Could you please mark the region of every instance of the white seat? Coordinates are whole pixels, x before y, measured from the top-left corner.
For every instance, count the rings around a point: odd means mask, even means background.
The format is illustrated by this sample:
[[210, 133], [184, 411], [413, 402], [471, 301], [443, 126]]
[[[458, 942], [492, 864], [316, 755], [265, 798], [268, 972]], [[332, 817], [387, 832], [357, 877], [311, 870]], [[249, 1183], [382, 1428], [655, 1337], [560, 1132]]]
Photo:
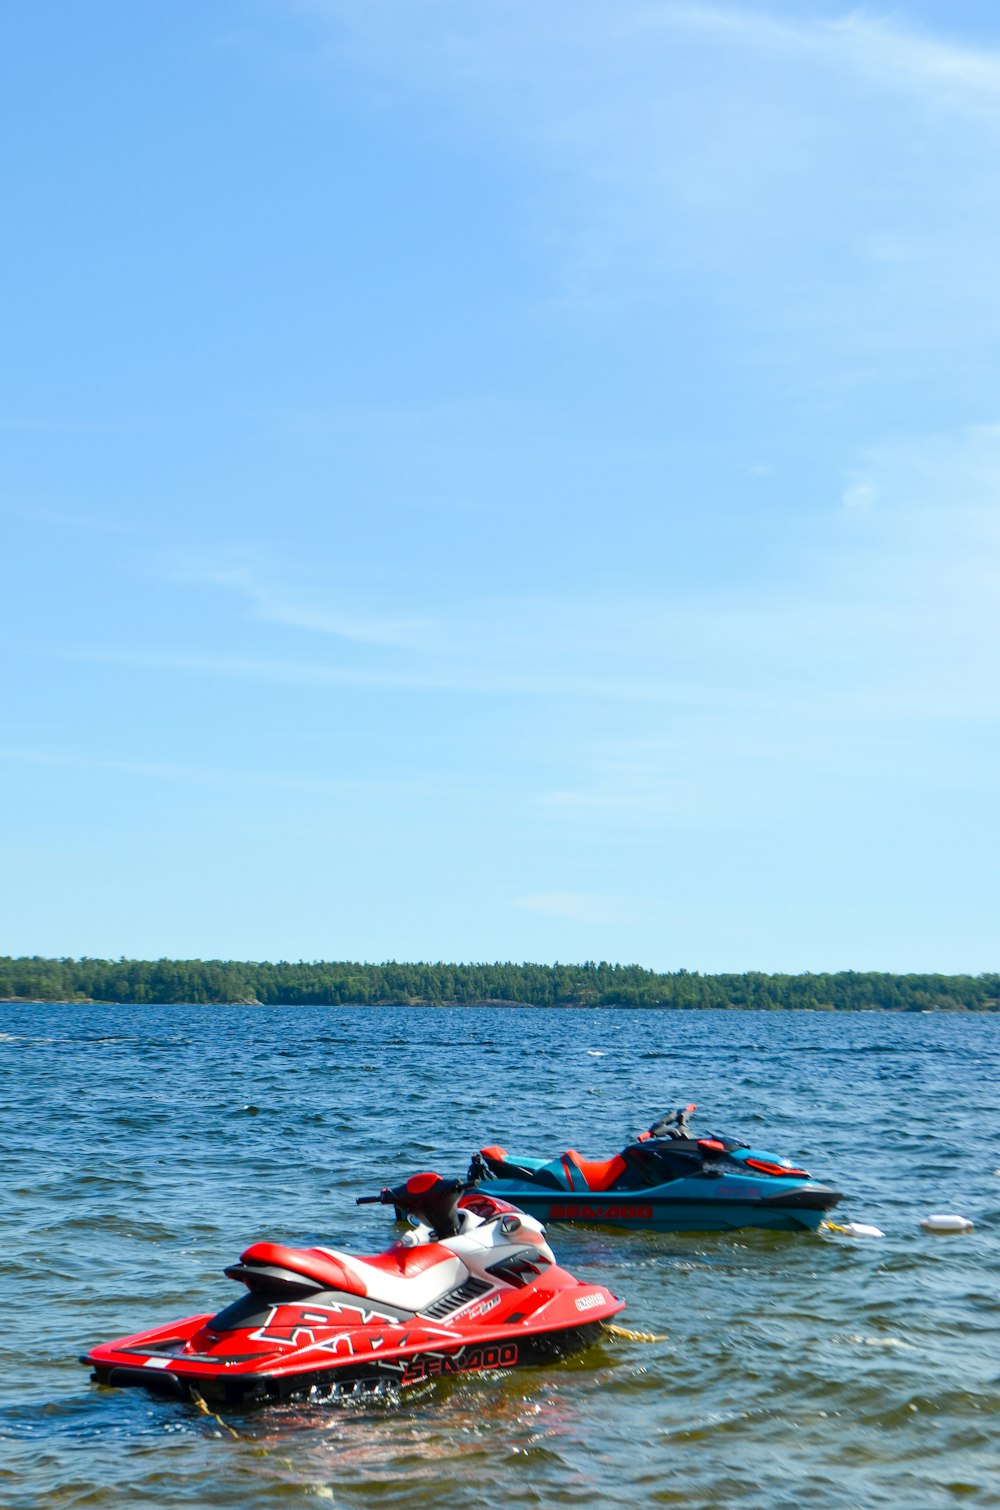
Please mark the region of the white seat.
[[469, 1278], [469, 1271], [457, 1256], [451, 1255], [408, 1275], [392, 1273], [355, 1255], [327, 1248], [317, 1250], [334, 1258], [354, 1272], [364, 1285], [367, 1298], [404, 1310], [420, 1312]]

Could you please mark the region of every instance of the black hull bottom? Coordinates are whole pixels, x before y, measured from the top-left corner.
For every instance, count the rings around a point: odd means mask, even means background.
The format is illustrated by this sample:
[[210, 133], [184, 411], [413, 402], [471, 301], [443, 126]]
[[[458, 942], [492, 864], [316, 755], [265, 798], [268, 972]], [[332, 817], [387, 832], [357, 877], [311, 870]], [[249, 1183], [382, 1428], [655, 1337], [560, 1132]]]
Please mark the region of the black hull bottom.
[[120, 1388], [141, 1388], [154, 1397], [184, 1401], [200, 1396], [209, 1405], [243, 1409], [296, 1398], [330, 1398], [403, 1391], [414, 1384], [464, 1375], [506, 1371], [518, 1367], [551, 1364], [587, 1348], [597, 1340], [604, 1323], [597, 1321], [567, 1329], [523, 1335], [504, 1341], [464, 1344], [458, 1347], [417, 1354], [398, 1361], [388, 1360], [341, 1366], [290, 1376], [272, 1376], [262, 1373], [251, 1377], [229, 1378], [216, 1374], [176, 1374], [168, 1368], [154, 1369], [144, 1366], [98, 1367], [91, 1376], [94, 1383]]

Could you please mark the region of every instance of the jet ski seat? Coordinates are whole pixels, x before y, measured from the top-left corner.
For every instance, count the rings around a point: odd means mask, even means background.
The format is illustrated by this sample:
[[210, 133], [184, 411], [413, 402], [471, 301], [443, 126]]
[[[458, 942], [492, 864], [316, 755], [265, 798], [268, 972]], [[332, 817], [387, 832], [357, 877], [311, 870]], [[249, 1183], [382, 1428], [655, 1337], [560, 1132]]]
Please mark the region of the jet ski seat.
[[395, 1243], [383, 1254], [361, 1257], [323, 1248], [296, 1249], [268, 1242], [255, 1243], [241, 1255], [241, 1266], [271, 1266], [297, 1273], [329, 1290], [355, 1295], [417, 1312], [466, 1279], [468, 1271], [454, 1252], [440, 1243], [424, 1243], [411, 1246]]
[[443, 1243], [429, 1242], [410, 1246], [395, 1242], [386, 1252], [362, 1258], [322, 1249], [342, 1264], [349, 1261], [356, 1283], [351, 1292], [364, 1295], [370, 1300], [418, 1313], [469, 1278], [469, 1271], [458, 1256]]
[[[547, 1161], [536, 1159], [519, 1162], [510, 1156], [505, 1149], [499, 1146], [491, 1146], [481, 1149], [478, 1155], [474, 1155], [469, 1174], [470, 1179], [490, 1178], [515, 1179], [560, 1190], [565, 1187], [561, 1178], [545, 1165]], [[557, 1159], [551, 1163], [559, 1164]]]
[[584, 1158], [575, 1150], [567, 1150], [563, 1159], [573, 1164], [583, 1177], [589, 1190], [596, 1192], [606, 1191], [625, 1171], [627, 1167], [626, 1161], [618, 1154], [607, 1160], [589, 1160]]
[[317, 1248], [305, 1249], [292, 1248], [281, 1244], [262, 1241], [253, 1244], [241, 1254], [240, 1265], [252, 1268], [264, 1266], [286, 1270], [321, 1285], [325, 1289], [365, 1295], [365, 1290], [358, 1277], [339, 1256], [331, 1251]]

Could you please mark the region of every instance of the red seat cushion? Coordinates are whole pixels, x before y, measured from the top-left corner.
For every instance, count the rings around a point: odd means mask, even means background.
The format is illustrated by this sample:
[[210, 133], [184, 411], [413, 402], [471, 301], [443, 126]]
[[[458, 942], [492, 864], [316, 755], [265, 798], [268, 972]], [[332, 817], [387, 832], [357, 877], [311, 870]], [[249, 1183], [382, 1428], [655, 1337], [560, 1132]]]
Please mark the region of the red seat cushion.
[[268, 1242], [257, 1242], [241, 1254], [241, 1263], [267, 1264], [287, 1269], [319, 1282], [326, 1288], [365, 1296], [367, 1291], [362, 1279], [338, 1259], [316, 1249], [296, 1249]]
[[628, 1168], [625, 1161], [619, 1154], [603, 1161], [585, 1159], [574, 1150], [568, 1150], [565, 1157], [573, 1163], [583, 1176], [589, 1189], [596, 1192], [604, 1191]]
[[394, 1276], [410, 1277], [423, 1272], [440, 1262], [454, 1258], [455, 1254], [449, 1249], [438, 1243], [427, 1243], [411, 1246], [395, 1243], [387, 1250], [377, 1255], [359, 1255], [359, 1261]]

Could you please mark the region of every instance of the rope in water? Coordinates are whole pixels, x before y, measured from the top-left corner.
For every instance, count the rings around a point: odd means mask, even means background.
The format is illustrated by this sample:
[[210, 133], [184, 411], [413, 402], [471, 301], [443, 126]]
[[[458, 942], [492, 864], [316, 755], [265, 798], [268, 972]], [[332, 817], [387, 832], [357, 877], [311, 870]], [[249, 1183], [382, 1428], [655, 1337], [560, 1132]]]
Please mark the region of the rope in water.
[[603, 1325], [605, 1331], [610, 1335], [625, 1340], [648, 1343], [653, 1343], [667, 1340], [666, 1336], [652, 1333], [635, 1331], [606, 1321]]
[[247, 1440], [231, 1426], [216, 1412], [212, 1411], [198, 1391], [191, 1385], [190, 1390], [191, 1400], [201, 1413], [211, 1418], [227, 1433], [235, 1440]]

